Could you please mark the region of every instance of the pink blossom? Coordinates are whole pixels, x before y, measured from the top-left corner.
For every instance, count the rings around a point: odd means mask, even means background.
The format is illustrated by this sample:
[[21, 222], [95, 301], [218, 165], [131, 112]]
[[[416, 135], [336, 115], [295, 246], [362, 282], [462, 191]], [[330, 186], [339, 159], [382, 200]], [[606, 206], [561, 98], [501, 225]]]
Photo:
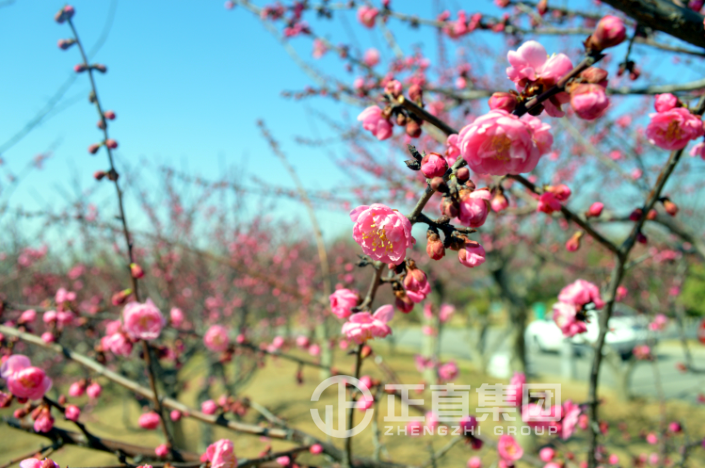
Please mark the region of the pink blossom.
[[80, 382], [75, 382], [70, 385], [68, 393], [69, 393], [69, 396], [75, 397], [79, 397], [83, 395], [85, 391], [85, 385]]
[[600, 202], [594, 202], [589, 208], [585, 215], [588, 217], [599, 217], [601, 214], [603, 210], [604, 206], [604, 204]]
[[363, 395], [358, 399], [356, 408], [361, 411], [365, 411], [372, 407], [375, 401], [373, 397], [371, 396], [367, 396]]
[[375, 24], [376, 18], [379, 14], [379, 10], [375, 8], [366, 5], [362, 5], [357, 12], [357, 18], [359, 22], [363, 25], [368, 28], [373, 28]]
[[626, 36], [626, 29], [624, 23], [620, 18], [610, 15], [606, 15], [597, 24], [595, 31], [589, 39], [588, 42], [591, 47], [599, 51], [607, 48], [616, 46], [625, 40]]
[[223, 352], [228, 349], [229, 344], [228, 331], [223, 325], [212, 325], [208, 330], [204, 336], [204, 345], [213, 352]]
[[66, 419], [73, 421], [78, 421], [81, 412], [79, 408], [77, 406], [73, 405], [66, 405], [65, 410], [65, 415]]
[[543, 447], [539, 452], [539, 456], [541, 460], [545, 462], [549, 462], [552, 461], [555, 455], [555, 450], [549, 447]]
[[88, 397], [95, 400], [96, 399], [100, 396], [102, 392], [102, 387], [96, 382], [92, 382], [86, 389], [86, 393]]
[[170, 413], [170, 419], [175, 422], [180, 420], [182, 418], [182, 414], [180, 411], [176, 410], [172, 410]]
[[616, 301], [623, 301], [626, 297], [628, 292], [627, 288], [623, 286], [619, 286], [616, 291]]
[[523, 391], [523, 387], [526, 383], [526, 377], [524, 373], [520, 372], [515, 372], [510, 381], [507, 391], [506, 402], [518, 407], [522, 405]]
[[491, 193], [486, 189], [481, 189], [470, 192], [463, 190], [461, 193], [460, 205], [458, 220], [465, 226], [476, 228], [481, 227], [485, 223], [490, 207]]
[[449, 382], [455, 380], [459, 374], [459, 370], [457, 365], [453, 360], [438, 366], [438, 374], [439, 378], [445, 382]]
[[459, 422], [459, 426], [461, 430], [463, 435], [474, 435], [475, 431], [478, 426], [478, 422], [475, 416], [469, 415], [465, 415], [467, 416], [463, 416]]
[[485, 250], [479, 243], [472, 241], [466, 241], [465, 246], [458, 251], [458, 258], [461, 264], [467, 267], [472, 268], [481, 265], [485, 262], [486, 254]]
[[425, 426], [431, 429], [432, 432], [436, 430], [440, 423], [437, 414], [431, 411], [427, 411], [425, 415]]
[[311, 356], [318, 356], [320, 353], [321, 349], [319, 345], [317, 344], [313, 344], [309, 347], [308, 351]]
[[404, 278], [403, 285], [407, 295], [412, 302], [419, 303], [426, 299], [426, 296], [432, 291], [426, 275], [423, 271], [417, 268], [410, 268]]
[[328, 47], [326, 46], [325, 42], [320, 39], [316, 38], [313, 42], [313, 51], [312, 55], [314, 59], [319, 59], [328, 51]]
[[654, 433], [650, 433], [646, 436], [646, 440], [649, 444], [654, 445], [656, 445], [658, 442], [658, 438], [656, 434]]
[[510, 465], [521, 458], [523, 455], [523, 449], [511, 435], [500, 435], [497, 446], [498, 453], [500, 458]]
[[467, 464], [467, 468], [481, 468], [482, 466], [482, 462], [479, 456], [473, 456], [468, 460]]
[[53, 333], [48, 331], [43, 333], [42, 332], [41, 339], [46, 343], [52, 343], [55, 341], [55, 337]]
[[449, 165], [453, 165], [460, 154], [460, 138], [458, 134], [452, 134], [447, 137], [446, 146], [446, 157]]
[[382, 110], [377, 106], [369, 106], [358, 116], [357, 120], [362, 122], [363, 128], [373, 134], [380, 141], [385, 140], [391, 137], [393, 132], [393, 128], [391, 122], [383, 115]]
[[435, 177], [442, 177], [448, 169], [448, 163], [441, 155], [432, 152], [425, 155], [421, 162], [421, 171], [427, 179], [431, 179]]
[[657, 314], [654, 319], [649, 325], [649, 329], [653, 331], [660, 331], [664, 330], [668, 322], [668, 318], [663, 314]]
[[649, 115], [651, 119], [647, 127], [645, 132], [649, 142], [663, 149], [670, 150], [678, 150], [686, 147], [690, 140], [696, 139], [704, 134], [702, 120], [698, 117], [690, 113], [686, 108], [678, 107], [665, 112], [658, 112]]
[[52, 460], [47, 458], [40, 460], [36, 458], [27, 458], [19, 463], [20, 468], [60, 468], [60, 466]]
[[122, 333], [117, 333], [101, 338], [101, 345], [104, 350], [109, 350], [115, 354], [126, 357], [131, 354], [133, 347], [133, 343]]
[[364, 53], [363, 58], [363, 63], [369, 67], [373, 67], [379, 63], [380, 59], [380, 54], [378, 50], [374, 48], [370, 48]]
[[52, 386], [52, 380], [47, 376], [43, 370], [32, 366], [29, 358], [23, 355], [16, 354], [9, 357], [2, 365], [0, 369], [0, 375], [6, 382], [8, 390], [15, 396], [19, 398], [27, 398], [31, 400], [40, 400], [44, 395]]
[[180, 327], [184, 320], [184, 315], [181, 309], [175, 307], [170, 310], [170, 317], [171, 325], [174, 327]]
[[584, 321], [578, 319], [577, 315], [576, 306], [562, 302], [559, 302], [553, 305], [553, 320], [560, 329], [565, 337], [572, 337], [576, 335], [587, 331], [587, 327]]
[[160, 423], [160, 419], [159, 415], [155, 412], [149, 412], [141, 415], [138, 420], [138, 423], [141, 428], [146, 429], [152, 430], [157, 428]]
[[205, 461], [209, 461], [211, 464], [211, 468], [237, 468], [237, 459], [234, 453], [234, 447], [232, 442], [226, 439], [221, 439], [208, 447], [205, 456]]
[[314, 444], [309, 448], [309, 452], [312, 454], [317, 455], [322, 453], [323, 451], [323, 447], [319, 444]]
[[273, 339], [272, 344], [275, 348], [280, 348], [284, 345], [285, 341], [284, 338], [280, 336], [277, 336]]
[[66, 302], [73, 302], [76, 298], [76, 293], [74, 292], [68, 291], [64, 288], [60, 288], [55, 295], [55, 301], [58, 306]]
[[33, 322], [36, 318], [36, 312], [34, 309], [30, 309], [25, 311], [19, 316], [18, 323], [29, 323]]
[[561, 421], [561, 436], [564, 441], [570, 438], [574, 432], [582, 411], [579, 405], [573, 403], [570, 399], [563, 403], [563, 417]]
[[[509, 51], [507, 57], [511, 66], [506, 69], [508, 78], [515, 83], [517, 91], [523, 92], [529, 84], [536, 83], [541, 84], [544, 90], [553, 86], [565, 75], [572, 70], [573, 66], [569, 58], [561, 53], [549, 57], [544, 47], [539, 43], [532, 40], [521, 45], [517, 51]], [[567, 93], [562, 92], [543, 103], [547, 114], [553, 117], [561, 117], [565, 114], [560, 110], [560, 105], [568, 101], [569, 97]]]
[[352, 309], [358, 305], [360, 299], [357, 291], [343, 288], [344, 289], [338, 289], [332, 294], [329, 297], [332, 313], [341, 319], [345, 319], [351, 315]]
[[153, 340], [159, 337], [162, 329], [166, 323], [165, 318], [151, 300], [147, 299], [145, 303], [131, 302], [124, 307], [123, 314], [124, 328], [129, 337], [136, 340]]
[[543, 212], [547, 214], [552, 214], [553, 212], [560, 211], [562, 206], [560, 202], [556, 196], [554, 192], [546, 191], [540, 195], [537, 206], [537, 212]]
[[705, 143], [701, 142], [699, 143], [698, 143], [690, 150], [689, 154], [692, 156], [699, 156], [703, 159], [705, 160]]
[[609, 457], [609, 462], [611, 465], [615, 465], [619, 464], [619, 459], [618, 455], [615, 454], [611, 454]]
[[529, 172], [535, 168], [541, 156], [549, 151], [553, 142], [553, 138], [549, 131], [551, 127], [533, 116], [525, 115], [521, 119], [503, 110], [493, 110], [463, 128], [459, 135], [461, 154], [474, 172], [482, 174], [501, 175]]
[[499, 109], [510, 113], [513, 112], [517, 105], [518, 101], [516, 95], [512, 93], [502, 92], [496, 92], [489, 98], [488, 103], [491, 110]]
[[155, 449], [155, 454], [159, 457], [166, 457], [169, 453], [169, 447], [165, 444], [159, 444]]
[[658, 94], [655, 96], [654, 107], [657, 112], [666, 112], [677, 107], [678, 105], [678, 98], [670, 93], [666, 93], [662, 94]]
[[355, 224], [353, 228], [353, 238], [361, 246], [364, 253], [373, 259], [384, 263], [397, 265], [404, 261], [406, 250], [415, 244], [415, 240], [411, 233], [411, 223], [404, 215], [382, 204], [374, 204], [370, 206], [363, 205], [358, 207], [350, 212], [350, 218]]
[[201, 411], [206, 414], [211, 415], [215, 414], [217, 412], [218, 406], [215, 401], [211, 400], [207, 400], [201, 403]]
[[456, 309], [453, 305], [447, 304], [443, 303], [445, 304], [441, 304], [439, 312], [439, 319], [441, 323], [445, 323], [446, 322], [451, 318], [454, 313]]
[[597, 84], [589, 84], [580, 84], [573, 89], [570, 94], [570, 100], [571, 106], [578, 116], [585, 120], [594, 120], [604, 115], [611, 102], [605, 92], [605, 88]]
[[281, 457], [277, 457], [275, 461], [280, 465], [286, 467], [290, 465], [291, 465], [291, 460], [289, 456], [279, 456]]
[[392, 318], [394, 314], [394, 308], [390, 305], [383, 305], [373, 315], [368, 312], [362, 312], [351, 315], [349, 321], [344, 324], [342, 328], [342, 333], [349, 339], [354, 341], [358, 344], [362, 344], [368, 340], [376, 337], [383, 338], [392, 333], [391, 329], [387, 324]]
[[409, 421], [406, 426], [406, 434], [411, 437], [417, 437], [423, 435], [423, 423], [420, 421], [413, 420], [415, 421]]
[[304, 349], [308, 348], [310, 344], [310, 341], [308, 337], [303, 335], [301, 335], [297, 337], [296, 342], [297, 346]]
[[40, 412], [38, 416], [35, 420], [33, 426], [35, 432], [41, 433], [45, 433], [50, 432], [54, 425], [54, 419], [48, 409], [45, 409]]
[[581, 279], [579, 279], [563, 288], [558, 296], [558, 300], [567, 304], [571, 304], [577, 307], [582, 307], [592, 302], [595, 306], [596, 309], [601, 309], [604, 305], [598, 287], [592, 283]]

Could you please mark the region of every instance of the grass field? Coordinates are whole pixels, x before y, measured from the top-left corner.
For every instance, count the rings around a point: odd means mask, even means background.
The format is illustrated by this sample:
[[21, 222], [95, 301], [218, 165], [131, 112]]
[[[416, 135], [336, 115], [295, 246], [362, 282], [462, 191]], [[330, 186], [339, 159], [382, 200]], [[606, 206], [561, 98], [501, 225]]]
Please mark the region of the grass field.
[[[335, 402], [337, 395], [332, 388], [315, 404], [310, 401], [312, 392], [321, 380], [318, 369], [308, 368], [303, 369], [304, 382], [300, 386], [296, 381], [297, 364], [280, 359], [270, 359], [243, 391], [241, 396], [246, 396], [288, 421], [290, 425], [324, 440], [328, 437], [313, 424], [310, 408], [320, 408], [322, 415], [324, 406]], [[618, 402], [609, 390], [603, 389], [601, 393], [605, 400], [601, 413], [610, 426], [607, 441], [608, 451], [619, 454], [622, 466], [631, 465], [631, 457], [643, 453], [648, 455], [659, 450], [645, 442], [646, 431], [658, 431], [660, 416], [659, 402], [639, 400], [626, 403]], [[101, 399], [103, 404], [96, 412], [84, 412], [81, 419], [95, 434], [153, 448], [161, 442], [160, 431], [144, 431], [137, 426], [137, 418], [141, 411], [134, 400], [120, 391], [109, 392], [109, 386]], [[401, 435], [382, 436], [382, 458], [418, 466], [448, 442], [449, 437], [427, 435], [413, 438]], [[0, 465], [47, 444], [47, 439], [0, 425]], [[677, 420], [683, 424], [691, 441], [705, 437], [705, 408], [672, 401], [666, 405], [666, 422]], [[220, 428], [213, 428], [213, 439], [228, 438], [234, 441], [238, 458], [254, 458], [270, 444], [275, 451], [293, 447], [290, 443], [230, 432]], [[62, 466], [81, 467], [117, 464], [115, 456], [74, 447], [66, 447], [53, 454], [52, 458]], [[414, 365], [413, 354], [399, 351], [385, 360], [403, 383], [419, 383], [420, 377]], [[467, 361], [458, 361], [461, 372], [455, 384], [470, 385], [470, 411], [477, 406], [476, 388], [483, 383], [496, 383], [501, 381], [477, 373]], [[181, 374], [188, 379], [189, 388], [180, 399], [194, 406], [196, 390], [203, 385], [203, 361], [194, 361]], [[466, 444], [457, 444], [436, 466], [464, 466], [469, 457], [477, 454]], [[181, 427], [186, 448], [192, 451], [199, 451], [201, 424], [190, 420], [184, 420]], [[569, 443], [556, 445], [556, 449], [574, 451], [577, 462], [585, 459], [586, 433], [579, 429]], [[354, 439], [353, 452], [371, 457], [374, 449], [372, 426]], [[562, 399], [584, 402], [587, 392], [585, 384], [562, 382]], [[483, 436], [496, 439], [495, 430], [506, 430], [505, 423], [493, 423], [490, 418], [481, 424]], [[336, 366], [342, 374], [352, 373], [353, 359], [340, 353], [336, 358]], [[697, 448], [692, 451], [690, 466], [705, 466], [705, 449]], [[362, 374], [383, 377], [378, 367], [369, 357], [363, 364]], [[376, 416], [382, 426], [390, 425], [381, 420], [387, 413], [386, 396], [382, 396]], [[492, 449], [482, 449], [483, 466], [488, 466], [497, 459]], [[300, 459], [302, 463], [323, 464], [324, 460], [305, 453]], [[411, 394], [411, 398], [424, 398], [426, 407], [431, 408], [431, 393], [427, 390], [421, 395]], [[250, 423], [261, 419], [253, 409], [243, 418]], [[57, 419], [56, 426], [74, 430], [71, 424]], [[211, 395], [215, 400], [223, 391], [215, 384]], [[546, 443], [547, 438], [538, 437], [533, 442], [537, 448]], [[626, 423], [629, 432], [618, 429], [621, 423]], [[11, 416], [11, 410], [0, 410], [3, 416]], [[673, 439], [680, 445], [682, 436]], [[526, 446], [533, 441], [521, 439]], [[383, 345], [377, 344], [384, 355]], [[357, 412], [358, 419], [363, 413]]]

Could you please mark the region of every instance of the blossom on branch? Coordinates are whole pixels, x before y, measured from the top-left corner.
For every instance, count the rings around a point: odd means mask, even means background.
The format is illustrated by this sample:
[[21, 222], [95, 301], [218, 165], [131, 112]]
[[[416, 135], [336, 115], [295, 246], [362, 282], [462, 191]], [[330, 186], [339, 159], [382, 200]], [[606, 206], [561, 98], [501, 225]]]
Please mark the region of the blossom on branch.
[[410, 248], [415, 244], [415, 240], [411, 233], [411, 223], [404, 215], [382, 204], [374, 204], [370, 206], [363, 205], [356, 208], [350, 212], [350, 218], [355, 224], [353, 228], [353, 238], [362, 248], [363, 252], [374, 260], [389, 264], [399, 265], [404, 259], [406, 254], [406, 249]]

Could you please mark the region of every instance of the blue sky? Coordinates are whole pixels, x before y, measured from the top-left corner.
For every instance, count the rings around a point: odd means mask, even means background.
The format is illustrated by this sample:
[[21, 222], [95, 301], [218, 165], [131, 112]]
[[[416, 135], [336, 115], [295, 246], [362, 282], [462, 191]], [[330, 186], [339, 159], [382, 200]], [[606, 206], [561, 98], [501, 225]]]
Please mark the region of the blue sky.
[[[227, 12], [220, 0], [165, 2], [146, 2], [134, 0], [93, 1], [79, 0], [73, 3], [76, 9], [75, 23], [87, 49], [91, 50], [105, 28], [111, 5], [116, 5], [112, 28], [93, 62], [107, 64], [109, 73], [97, 76], [100, 96], [105, 108], [115, 110], [119, 118], [111, 125], [111, 136], [119, 142], [118, 161], [136, 167], [145, 159], [153, 166], [165, 164], [215, 180], [225, 166], [263, 175], [278, 185], [292, 186], [288, 174], [282, 169], [259, 134], [255, 121], [264, 118], [308, 188], [328, 189], [347, 184], [346, 173], [331, 160], [330, 154], [344, 155], [343, 143], [321, 150], [296, 145], [293, 138], [298, 135], [314, 138], [334, 135], [306, 111], [311, 107], [335, 119], [347, 118], [351, 123], [359, 110], [323, 99], [299, 102], [280, 97], [281, 90], [299, 90], [312, 83], [256, 18], [239, 7]], [[20, 0], [0, 10], [0, 34], [5, 45], [0, 52], [5, 67], [0, 79], [0, 145], [9, 139], [45, 106], [47, 101], [73, 73], [72, 67], [80, 61], [77, 50], [60, 51], [55, 42], [70, 35], [67, 26], [54, 23], [53, 15], [64, 3], [54, 1], [32, 2]], [[54, 147], [54, 152], [42, 171], [32, 171], [12, 196], [12, 206], [33, 210], [62, 199], [60, 187], [69, 190], [75, 178], [83, 190], [94, 185], [92, 172], [106, 168], [105, 153], [90, 157], [86, 147], [100, 140], [95, 109], [87, 102], [89, 87], [86, 75], [79, 75], [66, 93], [59, 108], [66, 108], [40, 125], [32, 133], [2, 155], [6, 170], [16, 174], [36, 155]], [[309, 18], [317, 33], [364, 48], [374, 46], [384, 50], [381, 31], [360, 28], [351, 13], [343, 20], [338, 13], [332, 22], [322, 22]], [[428, 57], [435, 58], [435, 32], [425, 27], [415, 31], [397, 23], [392, 26], [406, 53], [414, 43], [420, 45]], [[325, 232], [332, 236], [349, 228], [346, 214], [325, 211], [320, 214]], [[425, 17], [434, 17], [433, 1], [415, 0], [395, 3], [398, 8]], [[330, 53], [315, 65], [352, 83], [355, 75], [343, 73], [340, 61]], [[291, 41], [305, 59], [312, 63], [310, 39], [296, 38]], [[287, 203], [279, 213], [283, 216], [304, 217], [297, 203]], [[472, 40], [497, 45], [499, 40], [485, 33], [472, 35]], [[490, 0], [472, 6], [483, 11], [494, 10]], [[103, 199], [110, 203], [112, 192], [105, 192]], [[456, 10], [458, 3], [440, 2]], [[100, 211], [110, 213], [113, 208], [109, 204]], [[543, 41], [551, 51], [551, 40]], [[490, 58], [485, 66], [495, 66]]]

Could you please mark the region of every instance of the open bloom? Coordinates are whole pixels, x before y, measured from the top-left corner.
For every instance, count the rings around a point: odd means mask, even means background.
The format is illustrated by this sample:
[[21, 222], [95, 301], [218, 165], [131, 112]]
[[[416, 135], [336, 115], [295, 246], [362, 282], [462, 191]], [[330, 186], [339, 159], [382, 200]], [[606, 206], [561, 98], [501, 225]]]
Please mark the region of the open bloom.
[[685, 108], [679, 107], [667, 111], [650, 114], [651, 119], [646, 129], [646, 135], [650, 143], [667, 150], [678, 150], [684, 148], [690, 140], [696, 139], [704, 134], [702, 120], [698, 117], [692, 114]]
[[378, 9], [364, 5], [358, 9], [357, 14], [357, 18], [359, 22], [363, 25], [368, 28], [374, 27], [376, 19], [379, 13]]
[[147, 299], [145, 303], [131, 302], [127, 304], [123, 310], [123, 314], [124, 328], [129, 337], [136, 340], [153, 340], [159, 337], [160, 333], [166, 322], [165, 318], [151, 300]]
[[480, 189], [472, 192], [462, 191], [458, 219], [462, 225], [475, 228], [480, 227], [485, 223], [490, 207], [491, 193], [486, 189]]
[[344, 319], [350, 316], [354, 307], [359, 303], [359, 295], [356, 291], [342, 288], [344, 289], [338, 289], [332, 294], [329, 297], [332, 313], [339, 318]]
[[12, 394], [19, 398], [27, 398], [31, 400], [40, 400], [44, 395], [52, 386], [52, 380], [47, 376], [43, 370], [32, 366], [29, 358], [23, 355], [16, 354], [9, 357], [2, 365], [0, 369], [0, 376], [6, 380], [7, 387]]
[[453, 360], [438, 366], [438, 375], [440, 379], [445, 382], [449, 382], [458, 377], [459, 371], [457, 364]]
[[226, 350], [229, 345], [228, 331], [223, 325], [212, 325], [208, 330], [204, 336], [204, 345], [209, 349], [215, 352], [222, 352]]
[[565, 337], [572, 337], [576, 335], [587, 331], [586, 323], [578, 318], [575, 305], [559, 302], [553, 305], [553, 319]]
[[390, 138], [392, 135], [392, 125], [388, 118], [384, 117], [381, 109], [377, 106], [370, 106], [363, 110], [358, 116], [357, 120], [362, 122], [364, 129], [371, 132], [379, 141]]
[[591, 302], [594, 304], [596, 309], [600, 309], [605, 305], [600, 294], [599, 289], [596, 285], [585, 280], [579, 279], [568, 285], [562, 289], [558, 297], [559, 301], [579, 307], [582, 307]]
[[[553, 86], [565, 75], [572, 70], [573, 66], [569, 58], [563, 53], [555, 54], [549, 57], [544, 47], [538, 42], [531, 40], [521, 45], [517, 51], [509, 51], [507, 57], [511, 66], [506, 69], [508, 78], [514, 82], [518, 91], [523, 92], [530, 84], [535, 84], [544, 91]], [[560, 105], [568, 101], [569, 97], [567, 93], [562, 92], [543, 103], [546, 112], [553, 117], [561, 117], [565, 114], [560, 110]]]
[[374, 204], [370, 206], [363, 205], [356, 208], [350, 212], [351, 219], [355, 224], [353, 228], [353, 238], [361, 246], [364, 253], [373, 259], [384, 263], [398, 265], [405, 259], [406, 249], [411, 247], [415, 244], [415, 240], [411, 233], [411, 223], [404, 215], [382, 204]]
[[538, 119], [529, 115], [524, 115], [521, 119], [503, 110], [494, 110], [476, 119], [472, 124], [463, 128], [459, 135], [461, 154], [475, 173], [497, 175], [516, 174], [529, 172], [535, 168], [541, 156], [549, 151], [553, 142], [553, 138], [549, 131], [551, 127]]
[[523, 449], [511, 435], [501, 435], [498, 441], [497, 448], [500, 458], [508, 464], [512, 464], [523, 456]]
[[380, 62], [380, 54], [378, 50], [374, 48], [369, 48], [365, 53], [363, 57], [363, 62], [369, 67], [373, 67]]
[[383, 338], [392, 333], [391, 329], [387, 324], [392, 318], [394, 314], [394, 309], [392, 305], [384, 305], [372, 314], [368, 312], [361, 312], [352, 315], [342, 328], [342, 332], [349, 339], [353, 340], [358, 344], [362, 344], [368, 340], [376, 337]]
[[234, 444], [229, 440], [225, 439], [221, 439], [208, 447], [206, 452], [202, 458], [202, 461], [209, 461], [211, 468], [237, 468], [237, 459], [234, 453]]

